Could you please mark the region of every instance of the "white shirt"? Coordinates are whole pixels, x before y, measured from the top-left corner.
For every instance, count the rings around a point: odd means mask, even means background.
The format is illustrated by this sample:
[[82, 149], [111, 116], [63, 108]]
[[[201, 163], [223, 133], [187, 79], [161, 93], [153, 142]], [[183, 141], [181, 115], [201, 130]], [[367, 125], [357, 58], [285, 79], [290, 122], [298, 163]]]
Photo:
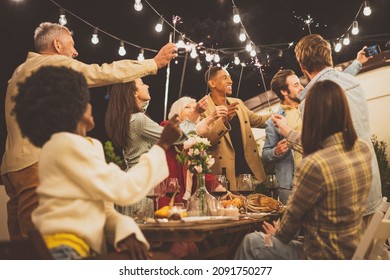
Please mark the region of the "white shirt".
[[141, 231], [132, 218], [119, 214], [113, 207], [113, 203], [124, 205], [134, 203], [145, 197], [148, 192], [169, 175], [165, 152], [162, 148], [156, 145], [147, 153], [141, 156], [139, 162], [126, 172], [122, 171], [118, 166], [112, 163], [106, 164], [102, 144], [97, 140], [80, 136], [72, 133], [61, 132], [54, 134], [48, 142], [42, 147], [39, 163], [39, 172], [40, 184], [37, 189], [39, 197], [39, 205], [32, 215], [32, 220], [43, 235], [59, 233], [72, 233], [83, 239], [91, 248], [98, 252], [105, 251], [105, 240], [116, 246], [117, 242], [134, 233], [139, 241], [143, 242], [148, 246], [147, 242]]

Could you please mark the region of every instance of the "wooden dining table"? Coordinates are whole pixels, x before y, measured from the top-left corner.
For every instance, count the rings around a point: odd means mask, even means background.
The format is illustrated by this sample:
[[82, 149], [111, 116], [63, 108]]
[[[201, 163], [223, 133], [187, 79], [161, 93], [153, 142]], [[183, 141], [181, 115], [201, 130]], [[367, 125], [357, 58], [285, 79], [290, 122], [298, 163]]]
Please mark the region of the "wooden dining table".
[[260, 230], [263, 221], [274, 219], [281, 215], [274, 214], [257, 217], [244, 217], [233, 220], [220, 218], [221, 219], [192, 222], [177, 222], [155, 223], [149, 223], [140, 225], [141, 230], [150, 244], [152, 252], [169, 252], [175, 243], [185, 242], [194, 243], [197, 248], [197, 252], [181, 257], [184, 259], [233, 259], [235, 252], [240, 244], [245, 235], [256, 230]]

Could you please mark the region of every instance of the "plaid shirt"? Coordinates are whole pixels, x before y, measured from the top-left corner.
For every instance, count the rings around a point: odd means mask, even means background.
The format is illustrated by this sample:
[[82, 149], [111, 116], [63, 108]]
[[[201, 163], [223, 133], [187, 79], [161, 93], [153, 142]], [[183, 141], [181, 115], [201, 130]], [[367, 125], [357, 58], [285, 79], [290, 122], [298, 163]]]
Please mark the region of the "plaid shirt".
[[298, 168], [294, 183], [294, 187], [278, 230], [275, 234], [277, 238], [286, 243], [292, 239], [301, 226], [305, 229], [304, 246], [304, 252], [307, 259], [350, 259], [354, 252], [361, 237], [361, 222], [372, 178], [371, 164], [372, 154], [368, 145], [362, 140], [358, 139], [350, 152], [345, 149], [341, 132], [337, 133], [324, 140], [322, 148], [306, 157]]

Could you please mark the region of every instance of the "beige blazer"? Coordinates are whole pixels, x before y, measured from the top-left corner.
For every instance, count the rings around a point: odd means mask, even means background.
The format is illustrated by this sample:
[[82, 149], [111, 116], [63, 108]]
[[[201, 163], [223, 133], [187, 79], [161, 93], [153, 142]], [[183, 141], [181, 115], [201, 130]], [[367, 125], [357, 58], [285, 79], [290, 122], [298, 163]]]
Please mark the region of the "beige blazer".
[[[225, 167], [227, 172], [227, 176], [230, 182], [230, 187], [232, 191], [236, 190], [237, 179], [235, 175], [235, 156], [244, 156], [247, 163], [253, 173], [260, 182], [264, 181], [266, 177], [255, 140], [252, 132], [251, 127], [265, 127], [265, 123], [270, 115], [263, 115], [261, 116], [248, 109], [240, 99], [232, 98], [228, 98], [228, 103], [238, 102], [238, 106], [237, 115], [239, 119], [241, 128], [241, 132], [244, 150], [244, 155], [236, 155], [231, 140], [229, 133], [229, 128], [225, 126], [222, 119], [218, 119], [207, 132], [204, 136], [208, 138], [212, 145], [212, 155], [215, 159], [215, 163], [212, 168], [213, 174], [222, 174], [222, 167]], [[209, 105], [207, 110], [202, 115], [202, 117], [206, 117], [214, 111], [215, 105], [209, 93], [208, 98]]]

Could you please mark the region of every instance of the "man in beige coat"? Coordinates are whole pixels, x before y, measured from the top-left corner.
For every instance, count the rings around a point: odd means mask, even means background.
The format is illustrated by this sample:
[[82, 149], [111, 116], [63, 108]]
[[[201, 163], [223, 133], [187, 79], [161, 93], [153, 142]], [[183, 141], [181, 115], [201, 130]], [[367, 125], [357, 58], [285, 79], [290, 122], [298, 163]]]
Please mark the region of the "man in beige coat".
[[6, 147], [1, 166], [1, 173], [6, 192], [10, 199], [7, 205], [9, 235], [11, 239], [26, 237], [28, 232], [33, 226], [31, 219], [31, 212], [38, 206], [38, 199], [35, 190], [39, 183], [38, 172], [38, 164], [40, 149], [31, 144], [28, 139], [23, 138], [15, 117], [11, 113], [14, 106], [13, 98], [18, 92], [18, 83], [22, 82], [41, 66], [63, 66], [71, 68], [84, 74], [89, 87], [103, 86], [115, 83], [124, 83], [151, 74], [156, 74], [158, 69], [166, 66], [171, 59], [176, 56], [177, 47], [171, 42], [164, 46], [154, 58], [141, 62], [130, 60], [121, 60], [108, 64], [99, 65], [95, 64], [86, 64], [74, 59], [78, 54], [74, 46], [74, 42], [70, 31], [66, 27], [53, 23], [46, 22], [40, 24], [35, 31], [34, 39], [37, 52], [29, 52], [26, 61], [16, 69], [8, 83], [5, 104], [5, 112], [7, 131]]
[[261, 116], [248, 109], [240, 99], [227, 97], [232, 95], [232, 81], [230, 75], [225, 68], [215, 66], [209, 69], [205, 75], [205, 79], [211, 91], [208, 97], [208, 108], [201, 116], [206, 117], [212, 113], [216, 106], [226, 106], [228, 110], [228, 116], [225, 118], [220, 118], [214, 123], [212, 128], [205, 135], [212, 144], [212, 155], [215, 159], [215, 163], [212, 168], [213, 174], [222, 174], [222, 168], [226, 168], [226, 174], [230, 182], [230, 190], [234, 192], [237, 188], [237, 177], [241, 174], [248, 173], [254, 175], [258, 181], [263, 182], [265, 179], [265, 174], [256, 143], [251, 128], [254, 127], [265, 127], [265, 123], [270, 115], [265, 115]]

